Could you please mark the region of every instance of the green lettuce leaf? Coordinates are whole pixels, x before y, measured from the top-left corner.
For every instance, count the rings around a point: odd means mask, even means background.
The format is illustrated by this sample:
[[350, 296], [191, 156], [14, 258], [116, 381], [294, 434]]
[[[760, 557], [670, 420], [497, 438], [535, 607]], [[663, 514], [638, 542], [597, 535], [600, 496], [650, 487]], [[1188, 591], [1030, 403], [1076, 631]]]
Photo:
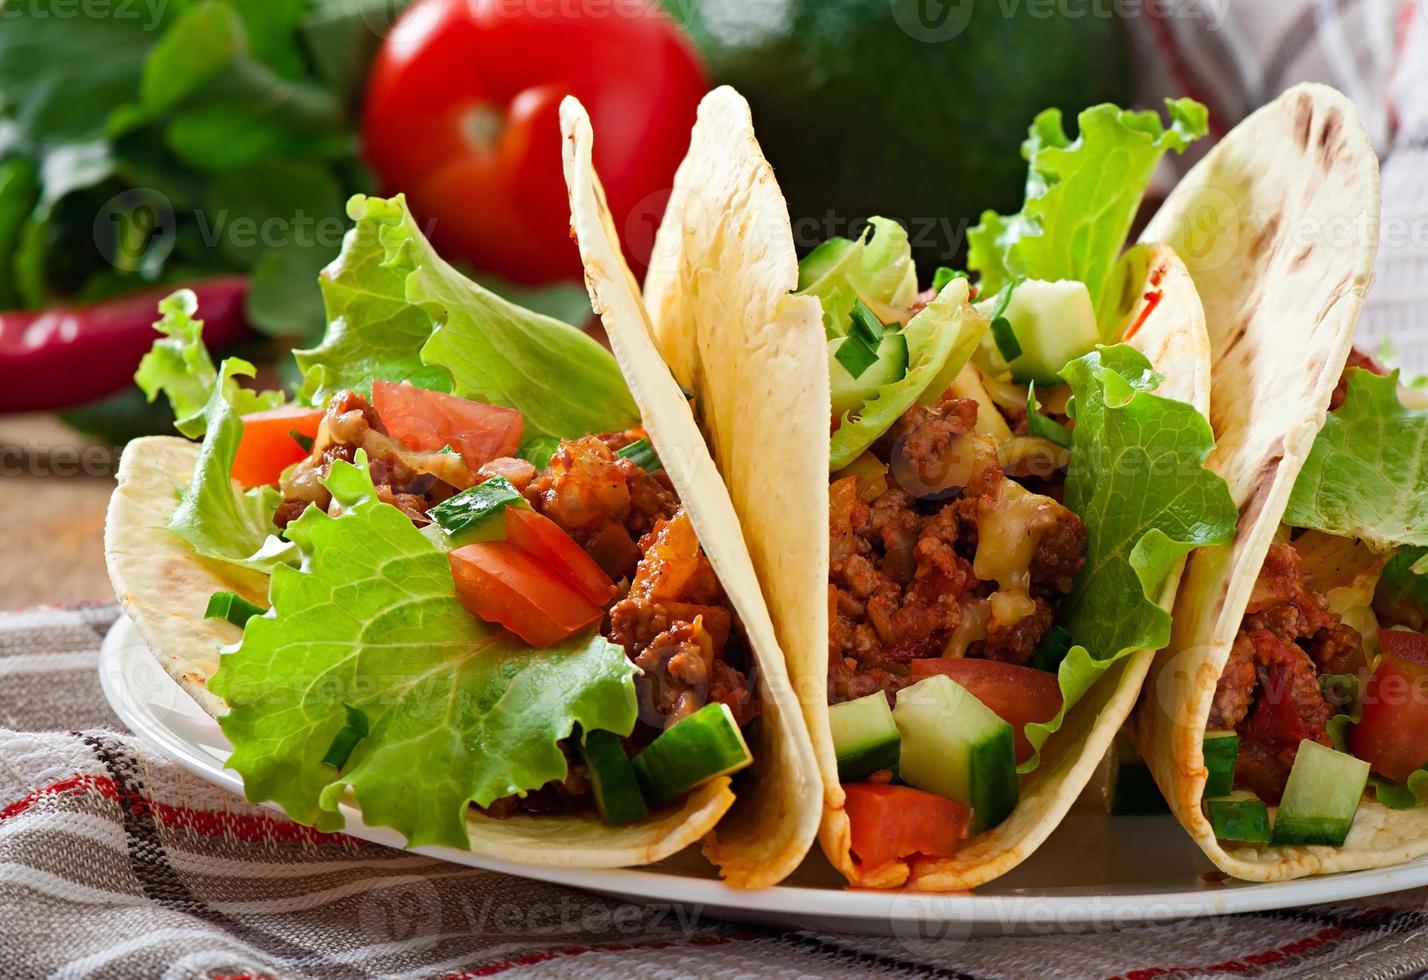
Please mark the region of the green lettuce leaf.
[[1363, 369], [1350, 370], [1344, 403], [1327, 417], [1292, 491], [1284, 521], [1293, 526], [1322, 530], [1333, 535], [1358, 537], [1383, 552], [1399, 545], [1428, 546], [1428, 412], [1408, 409], [1398, 400], [1398, 372], [1383, 378]]
[[[347, 387], [369, 396], [373, 380], [408, 381], [418, 387], [446, 392], [451, 391], [451, 377], [444, 367], [424, 364], [420, 354], [434, 327], [430, 313], [406, 299], [406, 283], [413, 270], [409, 250], [399, 246], [407, 230], [404, 222], [392, 224], [389, 203], [378, 199], [353, 199], [348, 212], [357, 224], [346, 234], [340, 254], [322, 272], [319, 280], [328, 326], [319, 346], [293, 352], [304, 377], [299, 398], [308, 404], [323, 405], [338, 391]], [[402, 205], [399, 213], [409, 222], [410, 218]]]
[[[182, 289], [160, 301], [158, 309], [161, 317], [153, 326], [164, 336], [156, 340], [136, 370], [135, 381], [151, 403], [162, 392], [167, 396], [176, 418], [175, 429], [191, 439], [203, 438], [207, 427], [207, 409], [218, 383], [218, 372], [202, 339], [203, 321], [196, 318], [197, 300], [192, 290]], [[225, 381], [224, 397], [238, 416], [282, 405], [286, 397], [279, 391], [256, 392], [238, 385], [233, 373], [252, 374], [251, 368], [245, 372], [231, 372]]]
[[[348, 789], [354, 793], [367, 823], [398, 829], [411, 845], [469, 846], [464, 819], [469, 802], [484, 805], [564, 777], [568, 767], [558, 744], [576, 725], [628, 735], [636, 719], [634, 673], [621, 648], [590, 632], [551, 649], [532, 650], [515, 636], [474, 619], [457, 600], [446, 556], [393, 507], [379, 502], [365, 466], [336, 462], [326, 484], [344, 509], [338, 518], [311, 507], [288, 531], [306, 555], [302, 568], [277, 567], [271, 582], [272, 611], [249, 621], [239, 647], [224, 656], [210, 687], [231, 706], [220, 724], [235, 748], [228, 765], [242, 775], [249, 800], [274, 800], [297, 820], [329, 831], [344, 825], [337, 804]], [[366, 715], [369, 733], [358, 742], [340, 772], [321, 761], [346, 721], [348, 704]]]
[[934, 382], [941, 378], [948, 384], [975, 351], [987, 324], [968, 303], [969, 285], [967, 279], [956, 279], [946, 285], [940, 294], [909, 321], [902, 331], [908, 345], [908, 370], [901, 379], [885, 385], [854, 414], [846, 412], [830, 442], [830, 470], [836, 471], [848, 465], [877, 440], [910, 407], [927, 391], [941, 392], [946, 386], [937, 387]]
[[1128, 111], [1107, 103], [1083, 110], [1078, 117], [1078, 137], [1073, 142], [1064, 131], [1061, 110], [1049, 109], [1035, 118], [1022, 149], [1029, 166], [1024, 205], [1020, 213], [1003, 216], [989, 210], [968, 234], [969, 269], [980, 274], [981, 293], [992, 296], [1018, 276], [1051, 281], [1062, 279], [1083, 281], [1091, 292], [1104, 337], [1111, 341], [1116, 327], [1113, 268], [1126, 240], [1154, 170], [1167, 150], [1181, 151], [1208, 131], [1208, 113], [1204, 106], [1190, 99], [1166, 100], [1170, 121], [1168, 129], [1156, 111]]
[[202, 418], [206, 432], [189, 487], [183, 493], [167, 527], [187, 542], [198, 555], [259, 571], [270, 571], [275, 565], [296, 560], [295, 548], [277, 536], [272, 521], [282, 495], [273, 487], [258, 487], [245, 491], [229, 477], [243, 431], [242, 414], [255, 410], [254, 401], [264, 402], [257, 407], [268, 408], [282, 402], [281, 394], [273, 391], [258, 395], [239, 386], [237, 377], [253, 375], [253, 364], [238, 358], [227, 358], [221, 366]]
[[1027, 726], [1027, 735], [1039, 753], [1021, 767], [1021, 772], [1035, 769], [1043, 742], [1061, 726], [1066, 713], [1115, 662], [1139, 650], [1160, 650], [1170, 639], [1171, 615], [1156, 603], [1167, 576], [1189, 550], [1231, 541], [1238, 515], [1224, 480], [1203, 465], [1215, 443], [1210, 425], [1191, 405], [1152, 394], [1160, 380], [1145, 357], [1127, 345], [1100, 348], [1069, 363], [1062, 373], [1075, 395], [1075, 423], [1064, 502], [1085, 521], [1087, 536], [1086, 563], [1061, 607], [1057, 622], [1076, 641], [1057, 671], [1064, 704], [1055, 719]]
[[894, 220], [872, 216], [868, 227], [857, 241], [839, 237], [828, 239], [800, 262], [798, 294], [815, 296], [821, 303], [826, 336], [830, 339], [845, 336], [849, 331], [850, 316], [855, 300], [861, 298], [884, 324], [901, 322], [917, 294], [916, 272], [906, 231]]
[[337, 260], [323, 273], [322, 283], [329, 321], [328, 333], [319, 347], [296, 354], [304, 373], [303, 398], [318, 403], [340, 387], [368, 387], [372, 379], [405, 380], [479, 401], [516, 408], [525, 416], [527, 437], [573, 437], [637, 426], [640, 416], [612, 354], [580, 329], [518, 306], [472, 281], [439, 257], [399, 196], [387, 199], [357, 195], [348, 202], [348, 214], [356, 222]]

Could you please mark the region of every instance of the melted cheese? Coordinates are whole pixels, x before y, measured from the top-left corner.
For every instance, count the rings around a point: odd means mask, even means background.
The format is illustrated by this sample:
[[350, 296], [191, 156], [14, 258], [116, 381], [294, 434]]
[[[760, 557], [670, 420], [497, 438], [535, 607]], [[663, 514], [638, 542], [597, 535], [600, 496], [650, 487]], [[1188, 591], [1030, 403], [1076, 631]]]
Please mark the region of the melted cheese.
[[988, 393], [979, 370], [970, 363], [963, 367], [950, 387], [950, 391], [957, 397], [976, 401], [979, 407], [973, 433], [990, 438], [1000, 443], [1013, 437], [1013, 433]]
[[1053, 525], [1060, 505], [1050, 498], [1033, 493], [1009, 480], [1002, 480], [995, 493], [979, 498], [976, 517], [978, 545], [973, 564], [974, 573], [982, 580], [997, 582], [999, 589], [990, 598], [992, 621], [1001, 626], [1013, 625], [1034, 611], [1035, 606], [1029, 595], [1031, 563], [1042, 535]]
[[992, 614], [992, 607], [988, 601], [974, 596], [963, 596], [959, 602], [961, 613], [958, 623], [944, 649], [942, 657], [955, 659], [965, 657], [967, 649], [972, 643], [986, 639], [986, 626]]
[[1301, 560], [1301, 571], [1306, 584], [1323, 595], [1331, 612], [1342, 616], [1348, 608], [1372, 606], [1375, 589], [1387, 556], [1376, 554], [1358, 539], [1333, 535], [1318, 531], [1308, 531], [1293, 540], [1293, 545]]

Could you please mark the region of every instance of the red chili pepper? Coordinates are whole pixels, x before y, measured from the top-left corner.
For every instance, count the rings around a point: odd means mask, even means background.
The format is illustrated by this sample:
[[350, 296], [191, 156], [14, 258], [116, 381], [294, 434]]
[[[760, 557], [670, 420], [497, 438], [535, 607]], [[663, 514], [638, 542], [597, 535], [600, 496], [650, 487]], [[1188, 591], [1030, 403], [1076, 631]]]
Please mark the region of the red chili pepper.
[[[159, 301], [179, 287], [171, 286], [84, 306], [32, 311], [0, 311], [0, 413], [59, 409], [88, 402], [125, 388], [157, 335], [153, 330]], [[197, 294], [199, 314], [205, 322], [204, 341], [214, 349], [234, 342], [249, 333], [242, 307], [248, 283], [245, 276], [222, 276], [186, 285]]]

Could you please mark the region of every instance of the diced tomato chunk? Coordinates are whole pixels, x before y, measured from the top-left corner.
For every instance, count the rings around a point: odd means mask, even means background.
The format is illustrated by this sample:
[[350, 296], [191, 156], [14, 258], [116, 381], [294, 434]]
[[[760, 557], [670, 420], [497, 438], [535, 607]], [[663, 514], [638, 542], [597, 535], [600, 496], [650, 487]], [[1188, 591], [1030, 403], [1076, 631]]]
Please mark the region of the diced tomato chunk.
[[970, 822], [971, 809], [963, 804], [909, 787], [884, 784], [859, 784], [843, 785], [846, 798], [845, 809], [850, 822], [852, 851], [861, 865], [868, 870], [876, 869], [899, 859], [919, 855], [934, 857], [951, 856], [965, 836]]
[[555, 573], [592, 604], [603, 607], [615, 596], [617, 589], [607, 574], [573, 539], [551, 520], [533, 510], [522, 507], [506, 507], [505, 512], [506, 540], [520, 548]]
[[399, 384], [377, 379], [372, 388], [372, 404], [387, 431], [410, 450], [436, 452], [449, 445], [461, 454], [468, 467], [474, 471], [491, 460], [514, 455], [519, 447], [523, 425], [522, 413], [513, 409], [480, 403], [448, 394], [416, 388], [408, 383]]
[[1013, 727], [1017, 763], [1025, 762], [1034, 752], [1025, 732], [1026, 724], [1049, 721], [1059, 711], [1062, 699], [1057, 675], [1049, 672], [990, 660], [958, 658], [933, 658], [912, 660], [909, 673], [915, 682], [940, 673], [952, 679]]
[[243, 432], [231, 471], [231, 476], [246, 488], [277, 483], [283, 470], [306, 457], [309, 450], [293, 436], [293, 432], [309, 440], [315, 438], [324, 415], [323, 410], [289, 405], [242, 416]]
[[485, 621], [498, 623], [536, 647], [550, 646], [599, 622], [604, 610], [590, 602], [553, 572], [513, 544], [504, 541], [475, 543], [450, 552], [448, 556], [455, 583], [457, 597], [470, 613]]
[[1361, 696], [1362, 718], [1350, 731], [1349, 743], [1354, 755], [1370, 764], [1374, 772], [1393, 780], [1402, 780], [1428, 762], [1428, 638], [1422, 634], [1396, 630], [1382, 630], [1379, 634], [1381, 657]]

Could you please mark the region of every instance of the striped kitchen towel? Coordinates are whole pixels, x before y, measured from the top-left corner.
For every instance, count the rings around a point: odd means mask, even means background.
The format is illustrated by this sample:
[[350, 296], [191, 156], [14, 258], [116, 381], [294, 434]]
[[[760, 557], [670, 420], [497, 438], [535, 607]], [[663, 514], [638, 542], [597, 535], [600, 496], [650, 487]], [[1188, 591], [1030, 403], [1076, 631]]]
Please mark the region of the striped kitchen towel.
[[288, 978], [537, 976], [633, 978], [690, 976], [1195, 977], [1224, 975], [1397, 977], [1428, 968], [1428, 893], [1407, 893], [1366, 902], [1085, 933], [967, 939], [871, 938], [754, 927], [720, 921], [697, 907], [626, 903], [566, 888], [470, 869], [300, 826], [200, 781], [123, 731], [104, 701], [95, 672], [101, 638], [118, 614], [112, 605], [0, 614], [0, 978]]

